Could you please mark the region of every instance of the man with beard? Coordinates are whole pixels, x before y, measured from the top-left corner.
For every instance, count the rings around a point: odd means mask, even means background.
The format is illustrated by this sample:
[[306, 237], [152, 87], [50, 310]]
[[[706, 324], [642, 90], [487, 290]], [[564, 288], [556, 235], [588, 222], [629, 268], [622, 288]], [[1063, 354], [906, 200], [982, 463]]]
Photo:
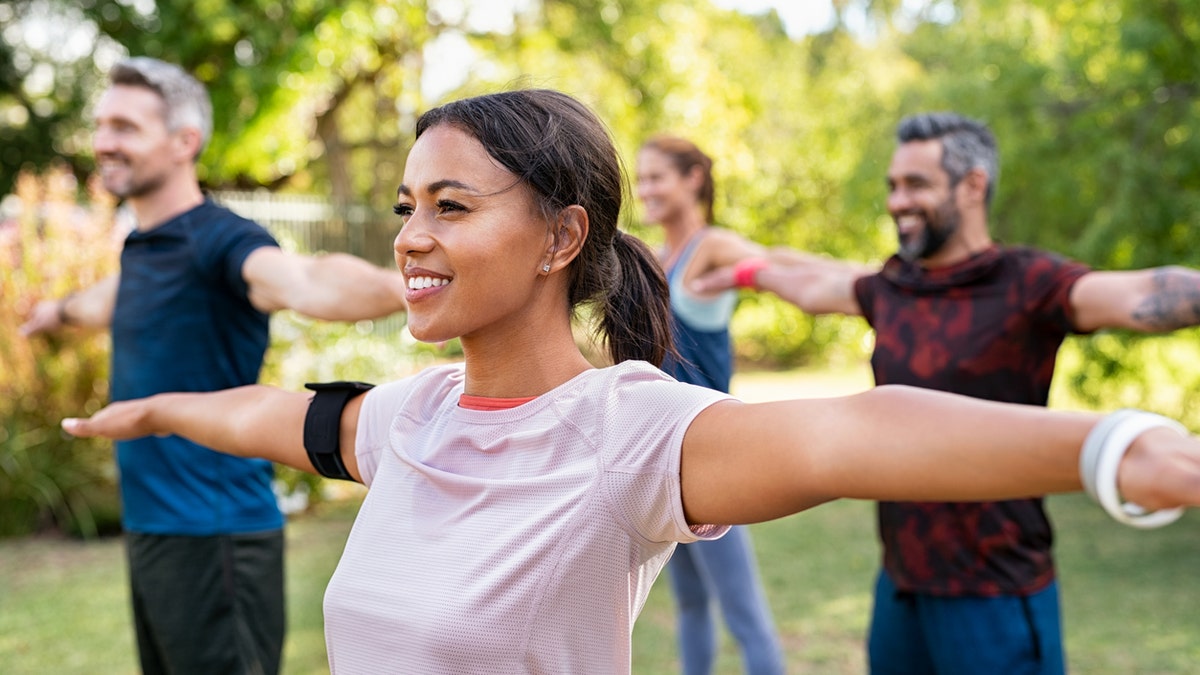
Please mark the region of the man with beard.
[[[288, 308], [317, 319], [351, 321], [387, 316], [405, 308], [403, 276], [344, 253], [312, 257], [284, 253], [265, 229], [210, 201], [198, 186], [196, 161], [212, 133], [212, 107], [203, 85], [175, 65], [141, 56], [118, 63], [109, 74], [110, 84], [95, 106], [93, 143], [98, 170], [105, 188], [123, 200], [137, 221], [124, 243], [119, 274], [78, 292], [38, 304], [22, 328], [26, 335], [72, 326], [112, 328], [111, 399], [116, 402], [169, 391], [213, 391], [256, 383], [268, 342], [269, 312]], [[117, 442], [116, 449], [130, 577], [131, 599], [141, 666], [144, 673], [276, 673], [279, 669], [285, 628], [282, 517], [272, 490], [272, 463], [218, 454], [174, 435]]]
[[[1005, 402], [1046, 405], [1058, 348], [1066, 335], [1113, 327], [1158, 333], [1200, 323], [1200, 273], [1176, 267], [1103, 273], [1045, 251], [996, 245], [989, 236], [987, 210], [996, 187], [998, 160], [994, 137], [984, 124], [949, 112], [908, 117], [897, 126], [898, 145], [889, 167], [887, 209], [897, 224], [899, 251], [878, 270], [787, 250], [773, 251], [767, 260], [746, 262], [708, 274], [692, 287], [700, 293], [738, 286], [769, 290], [807, 312], [862, 315], [877, 333], [872, 365], [876, 384], [905, 384]], [[878, 527], [884, 549], [867, 646], [872, 674], [1064, 673], [1057, 584], [1051, 551], [1052, 531], [1041, 498], [985, 503], [878, 503]]]

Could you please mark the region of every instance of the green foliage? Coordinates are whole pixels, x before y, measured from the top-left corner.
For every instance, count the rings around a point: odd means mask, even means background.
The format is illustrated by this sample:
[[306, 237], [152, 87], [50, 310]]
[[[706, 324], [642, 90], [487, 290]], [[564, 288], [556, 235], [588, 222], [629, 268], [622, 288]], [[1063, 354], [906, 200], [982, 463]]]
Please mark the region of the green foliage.
[[1102, 333], [1094, 336], [1072, 338], [1061, 351], [1058, 377], [1052, 399], [1053, 404], [1086, 409], [1113, 409], [1121, 407], [1136, 407], [1153, 411], [1181, 421], [1194, 432], [1200, 430], [1200, 363], [1200, 329], [1192, 328], [1165, 336], [1140, 336], [1119, 332]]
[[[896, 30], [890, 35], [919, 67], [923, 76], [905, 94], [909, 111], [951, 108], [989, 121], [1001, 147], [1001, 177], [991, 219], [993, 233], [1002, 241], [1043, 246], [1103, 269], [1129, 269], [1169, 264], [1200, 265], [1200, 251], [1191, 243], [1200, 224], [1200, 141], [1193, 128], [1200, 101], [1199, 21], [1183, 2], [1029, 0], [1003, 3], [958, 0], [952, 22], [921, 22], [910, 31]], [[1105, 334], [1075, 340], [1064, 350], [1060, 380], [1072, 385], [1063, 397], [1097, 409], [1129, 404], [1156, 409], [1188, 421], [1195, 429], [1199, 423], [1190, 392], [1200, 377], [1200, 363], [1190, 351], [1194, 330], [1166, 337]]]
[[1002, 154], [1001, 186], [994, 209], [993, 230], [1004, 240], [1046, 246], [1101, 267], [1127, 268], [1169, 263], [1200, 264], [1200, 256], [1186, 234], [1200, 225], [1196, 202], [1200, 197], [1200, 140], [1191, 130], [1196, 112], [1200, 63], [1192, 57], [1200, 41], [1200, 22], [1178, 2], [1067, 2], [1040, 0], [1000, 3], [959, 0], [957, 19], [949, 23], [926, 22], [895, 38], [923, 70], [925, 83], [907, 93], [911, 109], [953, 108], [989, 121], [997, 134]]
[[[45, 168], [65, 155], [72, 155], [81, 150], [81, 139], [77, 131], [96, 71], [91, 59], [84, 59], [75, 47], [83, 36], [72, 31], [72, 23], [82, 17], [77, 9], [69, 6], [55, 12], [48, 4], [29, 0], [14, 0], [0, 5], [0, 195], [10, 194], [20, 171]], [[20, 29], [21, 20], [37, 21], [45, 31], [37, 33]], [[73, 57], [51, 67], [53, 54], [69, 54]]]
[[0, 421], [0, 538], [52, 525], [87, 536], [115, 528], [118, 514], [114, 475], [108, 442], [71, 439], [58, 429], [62, 417], [96, 411], [102, 404], [107, 394], [107, 336], [67, 329], [56, 336], [24, 338], [17, 330], [37, 300], [64, 296], [68, 291], [104, 278], [116, 270], [118, 241], [113, 225], [112, 202], [92, 189], [91, 210], [77, 206], [77, 185], [70, 173], [60, 168], [39, 176], [24, 174], [18, 178], [15, 196], [21, 208], [15, 219], [0, 224], [0, 256], [4, 276], [0, 278], [0, 363]]
[[[893, 147], [892, 130], [901, 115], [951, 108], [990, 122], [1000, 142], [1002, 167], [991, 227], [1000, 241], [1042, 246], [1109, 270], [1169, 264], [1200, 266], [1200, 249], [1190, 244], [1200, 224], [1200, 135], [1194, 130], [1200, 92], [1200, 19], [1184, 0], [1016, 0], [1000, 3], [983, 0], [835, 0], [836, 24], [825, 33], [790, 39], [775, 13], [751, 16], [688, 0], [550, 0], [522, 5], [510, 26], [475, 22], [473, 3], [432, 0], [281, 3], [277, 0], [133, 3], [122, 0], [91, 0], [86, 3], [20, 0], [0, 8], [0, 29], [32, 16], [51, 16], [59, 25], [93, 22], [96, 50], [74, 55], [37, 46], [19, 29], [0, 32], [0, 189], [12, 161], [44, 165], [55, 152], [71, 160], [79, 175], [89, 167], [84, 120], [70, 121], [100, 81], [99, 68], [121, 52], [159, 56], [191, 67], [212, 90], [218, 131], [203, 161], [209, 187], [256, 186], [330, 194], [334, 202], [387, 206], [400, 179], [415, 116], [432, 105], [424, 92], [442, 62], [472, 51], [465, 83], [443, 82], [447, 98], [519, 86], [551, 86], [576, 95], [600, 111], [627, 162], [647, 135], [670, 131], [693, 139], [715, 159], [718, 222], [755, 240], [865, 262], [879, 262], [895, 248], [894, 226], [883, 208], [884, 177]], [[805, 317], [776, 301], [747, 299], [734, 319], [741, 357], [767, 363], [796, 363], [862, 352], [861, 320]], [[661, 233], [639, 223], [635, 203], [628, 204], [627, 229], [655, 243]], [[1143, 362], [1130, 358], [1114, 361], [1110, 378], [1135, 377]], [[54, 87], [36, 87], [39, 64], [53, 64]]]

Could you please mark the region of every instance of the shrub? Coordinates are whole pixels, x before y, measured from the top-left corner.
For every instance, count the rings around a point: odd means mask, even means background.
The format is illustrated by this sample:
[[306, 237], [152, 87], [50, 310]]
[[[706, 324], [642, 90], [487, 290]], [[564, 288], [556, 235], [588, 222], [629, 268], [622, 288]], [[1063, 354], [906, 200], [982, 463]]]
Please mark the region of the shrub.
[[[117, 526], [118, 498], [110, 445], [107, 441], [72, 439], [59, 430], [62, 417], [94, 412], [107, 400], [108, 334], [68, 328], [53, 335], [22, 336], [18, 329], [38, 300], [60, 297], [116, 272], [121, 234], [115, 230], [115, 202], [93, 183], [83, 191], [71, 173], [58, 167], [39, 175], [24, 173], [18, 177], [15, 193], [4, 201], [5, 215], [0, 225], [0, 360], [0, 536], [22, 535], [50, 525], [88, 537]], [[82, 191], [89, 206], [79, 206]]]

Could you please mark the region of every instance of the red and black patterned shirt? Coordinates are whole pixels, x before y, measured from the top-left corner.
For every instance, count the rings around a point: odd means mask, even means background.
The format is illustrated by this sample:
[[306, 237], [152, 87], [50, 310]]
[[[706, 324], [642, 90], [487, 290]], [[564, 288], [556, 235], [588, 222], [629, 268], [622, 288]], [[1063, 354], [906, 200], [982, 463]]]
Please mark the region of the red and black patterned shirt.
[[[1072, 328], [1068, 297], [1072, 285], [1090, 269], [1079, 263], [1034, 249], [996, 246], [950, 267], [928, 270], [893, 256], [878, 273], [858, 279], [854, 289], [863, 314], [877, 335], [871, 364], [877, 384], [904, 384], [1002, 402], [1046, 405], [1058, 348]], [[899, 590], [943, 596], [1025, 595], [1039, 591], [1053, 580], [1052, 530], [1041, 498], [991, 502], [936, 503], [882, 502], [878, 504], [878, 525], [884, 551], [884, 567]]]

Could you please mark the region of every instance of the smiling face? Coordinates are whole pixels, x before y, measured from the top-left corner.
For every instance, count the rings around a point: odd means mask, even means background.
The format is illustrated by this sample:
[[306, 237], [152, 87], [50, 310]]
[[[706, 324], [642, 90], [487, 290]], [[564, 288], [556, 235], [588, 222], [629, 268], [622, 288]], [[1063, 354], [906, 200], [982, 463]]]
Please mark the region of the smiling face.
[[[408, 325], [413, 336], [422, 341], [441, 341], [459, 337], [467, 340], [480, 335], [519, 335], [536, 331], [546, 299], [544, 265], [549, 261], [550, 232], [528, 187], [495, 161], [475, 137], [453, 126], [442, 124], [426, 130], [415, 142], [406, 162], [403, 182], [398, 191], [396, 211], [404, 222], [395, 244], [395, 260], [407, 279]], [[565, 303], [557, 310], [566, 316]]]
[[697, 208], [699, 188], [694, 177], [690, 177], [680, 172], [670, 156], [653, 148], [648, 147], [640, 150], [637, 155], [636, 166], [636, 186], [637, 196], [643, 207], [644, 217], [647, 222], [660, 224], [681, 219], [688, 211]]
[[94, 120], [93, 148], [101, 180], [106, 189], [119, 198], [142, 198], [161, 189], [179, 169], [181, 162], [191, 165], [190, 149], [181, 154], [183, 147], [178, 133], [169, 131], [166, 123], [164, 101], [157, 93], [146, 87], [115, 85], [104, 92], [95, 109]]
[[897, 226], [900, 256], [911, 261], [930, 259], [943, 250], [959, 230], [962, 218], [959, 202], [959, 189], [964, 182], [952, 187], [949, 174], [941, 167], [942, 144], [940, 140], [909, 141], [899, 146], [893, 156], [887, 179], [889, 189], [887, 207]]

